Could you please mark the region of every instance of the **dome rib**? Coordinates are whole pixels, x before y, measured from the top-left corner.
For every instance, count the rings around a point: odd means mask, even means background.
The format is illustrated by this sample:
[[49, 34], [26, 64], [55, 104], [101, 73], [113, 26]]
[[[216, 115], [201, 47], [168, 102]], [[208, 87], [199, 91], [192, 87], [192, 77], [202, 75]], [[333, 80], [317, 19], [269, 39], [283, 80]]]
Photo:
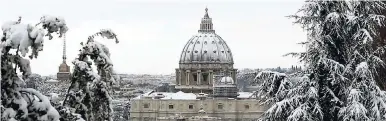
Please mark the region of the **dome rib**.
[[221, 49], [218, 50], [222, 52], [219, 52], [219, 54], [223, 55], [219, 57], [222, 57], [220, 58], [227, 61], [231, 60], [230, 59], [227, 53], [226, 54], [226, 50], [228, 50], [229, 49], [226, 44], [224, 40], [221, 39], [221, 37], [217, 37], [219, 38], [215, 38], [219, 40], [219, 43], [221, 40], [220, 47], [221, 45]]
[[228, 45], [222, 38], [222, 37], [219, 36], [219, 37], [224, 43], [224, 47], [225, 45], [228, 50], [225, 51], [228, 52], [230, 57], [228, 57], [231, 62], [233, 63], [233, 55], [231, 50]]
[[193, 42], [193, 46], [191, 50], [191, 58], [190, 62], [195, 62], [193, 61], [197, 60], [194, 56], [195, 51], [194, 53], [197, 41], [201, 38], [200, 37], [196, 37], [198, 38]]
[[189, 39], [187, 45], [186, 43], [183, 49], [183, 50], [182, 54], [181, 52], [180, 63], [184, 61], [186, 61], [186, 53], [187, 55], [186, 51], [188, 50], [189, 43], [194, 39], [194, 35], [193, 37]]
[[203, 59], [204, 54], [203, 53], [203, 49], [201, 48], [204, 48], [205, 39], [207, 39], [207, 37], [204, 37], [202, 42], [200, 43], [201, 45], [200, 55], [200, 59], [201, 61], [205, 61], [204, 57]]

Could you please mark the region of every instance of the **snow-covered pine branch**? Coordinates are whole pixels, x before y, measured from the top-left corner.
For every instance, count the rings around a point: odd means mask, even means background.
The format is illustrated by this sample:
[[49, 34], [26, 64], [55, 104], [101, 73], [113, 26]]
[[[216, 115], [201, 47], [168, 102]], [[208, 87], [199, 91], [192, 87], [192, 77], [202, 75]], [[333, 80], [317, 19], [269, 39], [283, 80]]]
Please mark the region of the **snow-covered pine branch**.
[[[73, 61], [74, 67], [74, 71], [72, 75], [72, 83], [69, 89], [65, 100], [64, 105], [71, 108], [75, 108], [78, 112], [74, 112], [80, 114], [84, 120], [88, 121], [99, 120], [105, 120], [112, 121], [113, 114], [112, 113], [113, 111], [111, 105], [112, 100], [109, 93], [112, 84], [115, 83], [116, 78], [115, 73], [113, 69], [113, 64], [110, 58], [110, 52], [108, 48], [104, 45], [94, 40], [95, 37], [100, 36], [109, 39], [115, 39], [116, 44], [119, 42], [117, 38], [115, 33], [110, 30], [106, 29], [102, 29], [101, 31], [89, 37], [86, 43], [81, 43], [82, 47], [83, 46], [78, 57]], [[93, 63], [97, 68], [97, 73], [93, 72], [92, 65]], [[93, 62], [89, 61], [90, 58]]]
[[[59, 32], [59, 30], [48, 30], [48, 28], [37, 26], [33, 26], [30, 24], [23, 24], [21, 21], [21, 17], [16, 21], [11, 21], [5, 22], [2, 26], [3, 35], [1, 39], [0, 50], [1, 48], [1, 87], [2, 91], [1, 96], [1, 113], [2, 115], [1, 120], [8, 121], [22, 121], [26, 120], [53, 121], [59, 121], [59, 116], [57, 110], [54, 109], [46, 97], [36, 90], [32, 89], [23, 88], [24, 80], [28, 78], [31, 74], [31, 69], [29, 60], [23, 57], [29, 52], [29, 48], [32, 48], [32, 52], [30, 56], [31, 60], [33, 57], [37, 58], [38, 52], [43, 50], [45, 30], [51, 32]], [[16, 69], [19, 69], [22, 74], [22, 78], [18, 77]], [[67, 28], [65, 22], [59, 25], [55, 25], [63, 28]], [[15, 54], [9, 52], [13, 49], [17, 50]], [[58, 17], [51, 17], [48, 20], [54, 19]], [[62, 35], [66, 33], [66, 31], [61, 31]]]
[[[299, 10], [299, 14], [290, 16], [291, 18], [295, 19], [295, 23], [300, 24], [307, 32], [308, 39], [304, 44], [307, 50], [298, 54], [290, 53], [299, 57], [300, 61], [304, 63], [306, 68], [304, 73], [294, 81], [288, 81], [291, 85], [281, 90], [279, 84], [272, 80], [277, 79], [272, 72], [261, 77], [268, 77], [267, 82], [263, 82], [261, 87], [257, 92], [265, 94], [266, 99], [273, 102], [272, 106], [264, 113], [260, 120], [269, 121], [348, 121], [381, 121], [386, 120], [386, 99], [385, 92], [381, 90], [376, 83], [377, 68], [384, 68], [384, 63], [380, 56], [384, 54], [384, 47], [376, 43], [380, 37], [379, 28], [383, 27], [385, 22], [384, 15], [386, 4], [381, 1], [307, 1], [305, 5]], [[287, 77], [287, 81], [293, 78]], [[278, 98], [282, 95], [282, 99]]]

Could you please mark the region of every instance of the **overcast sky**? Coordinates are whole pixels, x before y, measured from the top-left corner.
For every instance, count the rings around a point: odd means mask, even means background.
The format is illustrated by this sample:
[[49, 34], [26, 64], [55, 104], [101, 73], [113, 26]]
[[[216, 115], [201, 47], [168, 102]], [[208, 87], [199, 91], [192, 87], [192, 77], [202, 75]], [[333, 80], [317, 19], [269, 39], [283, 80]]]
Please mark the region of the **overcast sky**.
[[[235, 68], [252, 68], [289, 67], [297, 63], [297, 59], [289, 57], [282, 57], [285, 53], [302, 51], [305, 49], [297, 44], [298, 42], [305, 41], [306, 37], [305, 33], [299, 26], [292, 24], [293, 20], [284, 17], [293, 14], [303, 5], [304, 1], [281, 1], [259, 0], [255, 1], [237, 0], [233, 1], [227, 0], [169, 0], [161, 2], [158, 0], [103, 0], [2, 0], [0, 10], [0, 23], [10, 20], [17, 20], [18, 16], [22, 16], [22, 22], [27, 23], [36, 24], [42, 15], [52, 15], [65, 17], [69, 30], [67, 34], [67, 62], [72, 66], [71, 62], [77, 55], [80, 48], [80, 42], [86, 41], [88, 36], [105, 28], [109, 28], [116, 32], [120, 40], [120, 44], [114, 44], [114, 40], [100, 40], [110, 48], [113, 63], [116, 71], [120, 73], [153, 74], [172, 74], [178, 66], [179, 57], [182, 50], [187, 41], [196, 33], [199, 28], [200, 20], [204, 15], [206, 6], [208, 7], [210, 16], [213, 20], [214, 28], [217, 34], [221, 36], [227, 43], [233, 53], [235, 64]], [[31, 61], [32, 71], [39, 74], [45, 75], [57, 73], [59, 64], [62, 62], [62, 39], [56, 39], [50, 40], [46, 39], [44, 49], [44, 51], [39, 53], [38, 59]]]

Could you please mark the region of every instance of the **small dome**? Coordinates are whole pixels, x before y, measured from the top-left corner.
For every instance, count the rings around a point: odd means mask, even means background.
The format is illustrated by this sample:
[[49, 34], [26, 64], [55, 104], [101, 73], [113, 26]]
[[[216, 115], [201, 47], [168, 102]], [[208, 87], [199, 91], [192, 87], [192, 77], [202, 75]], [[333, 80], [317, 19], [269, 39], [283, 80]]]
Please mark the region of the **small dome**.
[[219, 83], [222, 84], [234, 84], [234, 80], [230, 77], [228, 76], [226, 77], [222, 77]]

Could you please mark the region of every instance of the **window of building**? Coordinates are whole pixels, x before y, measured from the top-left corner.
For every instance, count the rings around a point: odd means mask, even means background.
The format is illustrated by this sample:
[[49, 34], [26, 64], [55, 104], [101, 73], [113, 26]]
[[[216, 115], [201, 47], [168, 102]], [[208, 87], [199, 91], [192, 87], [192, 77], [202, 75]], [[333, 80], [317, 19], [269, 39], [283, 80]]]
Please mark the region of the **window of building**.
[[204, 82], [208, 81], [208, 74], [206, 73], [204, 74], [203, 75], [203, 80]]
[[223, 109], [223, 104], [218, 104], [218, 109]]
[[244, 105], [245, 109], [249, 109], [251, 107], [248, 105]]
[[173, 109], [174, 107], [174, 105], [169, 105], [169, 109]]
[[150, 107], [148, 103], [146, 103], [142, 106], [145, 108], [149, 108]]
[[197, 81], [197, 74], [193, 74], [193, 80], [196, 81]]
[[193, 105], [189, 105], [189, 109], [193, 109]]

